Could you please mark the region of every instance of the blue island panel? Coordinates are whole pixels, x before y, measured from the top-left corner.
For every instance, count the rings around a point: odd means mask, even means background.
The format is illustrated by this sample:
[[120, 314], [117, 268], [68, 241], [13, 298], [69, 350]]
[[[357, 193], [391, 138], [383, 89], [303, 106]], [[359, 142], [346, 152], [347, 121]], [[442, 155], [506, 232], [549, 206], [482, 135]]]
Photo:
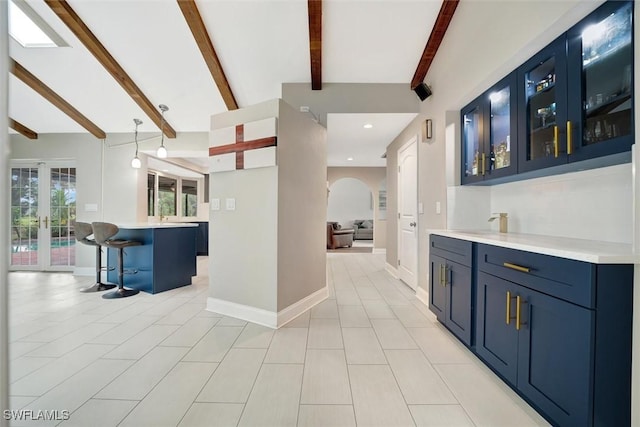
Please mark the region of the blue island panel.
[[[121, 228], [114, 238], [140, 241], [143, 245], [124, 248], [124, 267], [125, 271], [124, 286], [153, 294], [192, 284], [192, 276], [196, 276], [196, 255], [197, 227], [157, 227], [155, 228]], [[117, 249], [108, 249], [107, 263], [110, 270], [107, 274], [108, 282], [117, 283]], [[138, 271], [134, 274], [126, 274], [127, 271]]]

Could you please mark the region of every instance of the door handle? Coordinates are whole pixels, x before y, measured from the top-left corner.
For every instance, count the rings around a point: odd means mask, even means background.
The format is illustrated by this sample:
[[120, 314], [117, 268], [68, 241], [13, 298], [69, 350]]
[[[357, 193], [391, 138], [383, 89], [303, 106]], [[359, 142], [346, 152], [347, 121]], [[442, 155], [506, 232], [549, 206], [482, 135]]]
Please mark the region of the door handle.
[[45, 216], [45, 220], [44, 221], [45, 225], [45, 229], [48, 229], [49, 221], [48, 216]]
[[36, 223], [38, 230], [40, 227], [41, 218], [39, 215], [36, 220], [35, 218], [35, 223]]
[[412, 222], [408, 224], [410, 225], [408, 226], [415, 227], [417, 226], [417, 223], [415, 222]]

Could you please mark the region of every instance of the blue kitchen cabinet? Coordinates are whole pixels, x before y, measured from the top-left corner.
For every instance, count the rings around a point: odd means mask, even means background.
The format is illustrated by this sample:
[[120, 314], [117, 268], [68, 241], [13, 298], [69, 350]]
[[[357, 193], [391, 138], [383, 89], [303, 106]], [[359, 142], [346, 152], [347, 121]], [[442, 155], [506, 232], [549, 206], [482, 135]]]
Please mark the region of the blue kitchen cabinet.
[[[598, 8], [521, 65], [514, 71], [461, 110], [462, 129], [461, 172], [461, 184], [489, 184], [629, 162], [629, 153], [634, 142], [634, 72], [633, 13], [634, 1], [608, 1]], [[501, 105], [508, 98], [508, 105]]]
[[[499, 178], [517, 173], [517, 147], [516, 140], [517, 118], [517, 108], [516, 73], [512, 72], [461, 110], [463, 147], [462, 152], [462, 175], [461, 179], [463, 184], [478, 183], [487, 180]], [[511, 143], [513, 137], [514, 144]]]
[[518, 72], [518, 97], [519, 101], [518, 118], [518, 140], [519, 148], [518, 171], [523, 172], [552, 166], [567, 163], [566, 134], [567, 114], [567, 79], [566, 36], [562, 35], [519, 67]]
[[476, 354], [553, 424], [563, 426], [616, 426], [630, 425], [631, 392], [631, 345], [633, 265], [600, 265], [488, 245], [478, 244], [476, 252]]
[[511, 385], [515, 385], [517, 381], [518, 333], [514, 326], [512, 305], [513, 301], [511, 297], [516, 295], [516, 285], [512, 283], [481, 272], [477, 272], [476, 333], [475, 348], [476, 354], [488, 364]]
[[467, 346], [472, 346], [472, 319], [473, 285], [471, 265], [472, 261], [472, 242], [432, 235], [430, 241], [430, 266], [429, 307], [436, 315], [439, 321], [443, 324]]
[[609, 1], [597, 9], [567, 32], [568, 72], [568, 97], [569, 101], [568, 120], [571, 126], [568, 142], [569, 162], [573, 162], [630, 151], [633, 141], [634, 129], [633, 110], [634, 76], [633, 63], [633, 1]]

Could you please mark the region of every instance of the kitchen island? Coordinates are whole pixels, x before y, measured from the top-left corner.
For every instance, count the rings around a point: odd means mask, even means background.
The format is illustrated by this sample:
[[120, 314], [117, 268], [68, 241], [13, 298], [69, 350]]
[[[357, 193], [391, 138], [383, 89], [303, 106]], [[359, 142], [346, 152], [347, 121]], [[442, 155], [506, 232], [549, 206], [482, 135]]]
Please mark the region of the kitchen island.
[[[136, 271], [136, 274], [124, 274], [124, 287], [135, 289], [153, 294], [192, 284], [192, 276], [196, 276], [196, 237], [198, 225], [191, 223], [134, 223], [132, 224], [117, 224], [120, 230], [113, 238], [140, 241], [143, 245], [124, 248], [124, 271]], [[117, 283], [117, 250], [109, 248], [107, 259], [108, 270], [107, 278], [110, 283]]]

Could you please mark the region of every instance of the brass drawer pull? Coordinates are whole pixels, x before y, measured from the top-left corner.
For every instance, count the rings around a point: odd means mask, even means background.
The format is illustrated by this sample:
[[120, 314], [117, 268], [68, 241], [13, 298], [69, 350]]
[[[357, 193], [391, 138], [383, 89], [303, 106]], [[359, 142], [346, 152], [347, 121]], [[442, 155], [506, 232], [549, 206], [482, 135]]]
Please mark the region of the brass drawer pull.
[[506, 262], [504, 262], [503, 265], [505, 267], [522, 272], [528, 273], [530, 272], [530, 268], [521, 266], [514, 264]]
[[516, 298], [516, 330], [520, 330], [521, 326], [521, 297], [518, 295]]
[[507, 291], [506, 296], [506, 324], [509, 325], [510, 323], [511, 318], [510, 314], [511, 310], [511, 295], [510, 291]]

